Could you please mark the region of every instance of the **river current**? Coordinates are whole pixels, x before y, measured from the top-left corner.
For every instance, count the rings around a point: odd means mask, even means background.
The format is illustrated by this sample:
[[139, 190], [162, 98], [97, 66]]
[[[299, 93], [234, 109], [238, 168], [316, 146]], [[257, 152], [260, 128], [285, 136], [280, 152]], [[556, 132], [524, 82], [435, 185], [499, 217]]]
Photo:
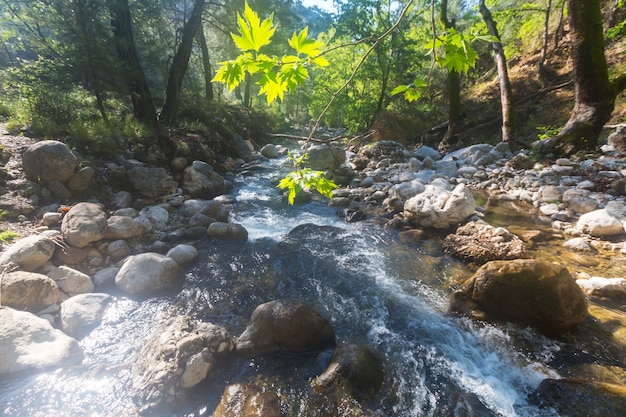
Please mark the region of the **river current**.
[[182, 291], [165, 296], [142, 298], [126, 296], [112, 288], [106, 289], [115, 296], [101, 324], [80, 341], [86, 357], [82, 365], [0, 380], [0, 414], [8, 416], [136, 416], [130, 390], [132, 367], [143, 342], [164, 319], [177, 314], [187, 314], [225, 327], [233, 336], [242, 333], [256, 305], [283, 297], [305, 300], [331, 321], [339, 343], [362, 343], [378, 353], [385, 364], [385, 381], [379, 394], [361, 406], [350, 403], [336, 406], [312, 391], [309, 381], [324, 370], [333, 351], [329, 350], [302, 355], [276, 354], [222, 364], [208, 380], [194, 390], [187, 404], [171, 416], [211, 416], [226, 385], [246, 380], [279, 393], [284, 416], [314, 416], [349, 415], [358, 406], [375, 416], [488, 416], [525, 417], [559, 415], [530, 404], [527, 398], [544, 378], [557, 378], [570, 373], [563, 364], [567, 343], [546, 338], [531, 330], [512, 325], [476, 323], [447, 313], [448, 298], [455, 286], [473, 274], [467, 266], [442, 254], [437, 243], [428, 240], [407, 244], [375, 222], [345, 223], [325, 201], [317, 200], [292, 207], [283, 202], [275, 185], [285, 161], [278, 160], [237, 175], [230, 220], [244, 225], [249, 233], [248, 243], [199, 241], [200, 259], [188, 270]]

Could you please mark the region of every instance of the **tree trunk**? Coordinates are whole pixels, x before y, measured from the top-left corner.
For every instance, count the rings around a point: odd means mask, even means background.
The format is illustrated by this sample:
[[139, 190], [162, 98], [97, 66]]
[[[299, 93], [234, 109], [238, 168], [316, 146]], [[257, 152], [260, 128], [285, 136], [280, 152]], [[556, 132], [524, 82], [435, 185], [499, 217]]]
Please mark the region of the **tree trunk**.
[[106, 110], [104, 106], [103, 94], [100, 85], [92, 52], [93, 43], [91, 41], [92, 39], [89, 35], [86, 25], [89, 20], [86, 16], [84, 0], [78, 0], [74, 3], [76, 6], [76, 24], [82, 40], [80, 43], [82, 52], [85, 54], [89, 77], [96, 100], [97, 106], [104, 121], [108, 121]]
[[[544, 74], [545, 68], [544, 69], [545, 61], [547, 56], [547, 52], [549, 39], [549, 26], [550, 16], [552, 5], [552, 0], [547, 0], [544, 24], [544, 29], [542, 47], [539, 65], [539, 75], [541, 78]], [[485, 1], [481, 0], [481, 3], [483, 6]]]
[[202, 26], [198, 31], [197, 39], [202, 53], [202, 58], [204, 74], [205, 88], [205, 96], [208, 101], [213, 101], [214, 97], [212, 86], [212, 70], [210, 61], [210, 57], [207, 44], [206, 39]]
[[[503, 47], [501, 42], [492, 42], [491, 45], [495, 54], [500, 87], [502, 119], [502, 141], [513, 142], [515, 139], [516, 121], [512, 98], [512, 90], [508, 74], [507, 63]], [[479, 9], [482, 17], [488, 29], [490, 35], [500, 39], [497, 27], [488, 8], [485, 5], [485, 0], [479, 0]]]
[[187, 70], [193, 44], [193, 40], [202, 25], [202, 14], [205, 3], [205, 0], [195, 0], [191, 15], [189, 19], [183, 27], [182, 39], [174, 57], [168, 75], [165, 94], [165, 101], [158, 120], [167, 125], [173, 125], [176, 121], [177, 112], [179, 105], [180, 93], [183, 79]]
[[[454, 143], [457, 138], [458, 128], [460, 123], [461, 113], [461, 107], [460, 94], [461, 88], [460, 75], [457, 71], [449, 70], [447, 78], [448, 106], [448, 129], [443, 141], [444, 144]], [[448, 19], [447, 12], [448, 0], [442, 0], [440, 4], [440, 20], [445, 28], [446, 29], [451, 29], [456, 25]]]
[[131, 17], [128, 0], [108, 0], [107, 5], [111, 15], [111, 24], [114, 35], [115, 49], [120, 60], [125, 68], [125, 76], [132, 102], [134, 115], [137, 120], [156, 129], [158, 125], [156, 116], [156, 112], [145, 76], [138, 57], [134, 40]]
[[603, 22], [602, 18], [600, 0], [568, 0], [569, 17], [571, 40], [571, 51], [575, 89], [575, 105], [568, 121], [556, 138], [556, 145], [555, 150], [565, 154], [570, 154], [580, 150], [596, 150], [599, 135], [605, 123], [609, 120], [614, 107], [616, 92], [609, 80], [607, 62], [604, 53]]

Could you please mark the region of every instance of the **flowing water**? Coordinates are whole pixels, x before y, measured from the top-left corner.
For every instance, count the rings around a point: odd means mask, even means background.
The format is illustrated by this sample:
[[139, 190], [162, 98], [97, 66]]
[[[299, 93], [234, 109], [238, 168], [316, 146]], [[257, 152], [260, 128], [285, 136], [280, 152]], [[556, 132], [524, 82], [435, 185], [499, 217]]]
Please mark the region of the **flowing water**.
[[339, 343], [359, 343], [368, 345], [382, 357], [386, 371], [384, 386], [374, 398], [361, 405], [347, 401], [339, 405], [312, 391], [309, 381], [326, 369], [332, 350], [303, 355], [275, 354], [224, 363], [207, 381], [193, 391], [187, 404], [171, 415], [180, 416], [211, 416], [226, 385], [245, 380], [278, 392], [284, 416], [347, 416], [361, 408], [375, 416], [557, 416], [529, 403], [527, 397], [545, 377], [576, 376], [571, 363], [596, 364], [613, 375], [623, 374], [623, 352], [602, 348], [604, 353], [581, 358], [579, 347], [590, 341], [549, 340], [528, 329], [512, 326], [475, 323], [446, 313], [448, 296], [461, 279], [469, 277], [473, 271], [461, 263], [440, 254], [437, 239], [410, 244], [402, 243], [395, 234], [386, 232], [374, 222], [344, 223], [325, 202], [315, 201], [291, 208], [282, 202], [274, 184], [279, 175], [281, 160], [237, 176], [236, 202], [232, 208], [232, 220], [244, 225], [251, 235], [247, 244], [204, 241], [197, 246], [202, 256], [188, 272], [183, 289], [178, 294], [140, 299], [117, 293], [101, 324], [80, 341], [86, 355], [82, 365], [28, 375], [19, 375], [0, 381], [0, 414], [10, 416], [136, 416], [129, 392], [133, 364], [144, 339], [167, 317], [184, 313], [225, 327], [233, 336], [242, 333], [255, 306], [279, 298], [295, 298], [307, 301], [331, 321]]

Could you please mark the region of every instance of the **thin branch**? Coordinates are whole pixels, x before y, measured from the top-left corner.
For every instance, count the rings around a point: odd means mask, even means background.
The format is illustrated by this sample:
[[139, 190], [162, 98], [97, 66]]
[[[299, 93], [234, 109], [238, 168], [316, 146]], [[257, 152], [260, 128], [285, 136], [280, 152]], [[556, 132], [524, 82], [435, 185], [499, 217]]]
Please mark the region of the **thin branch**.
[[304, 153], [305, 155], [315, 132], [319, 127], [321, 121], [331, 106], [340, 94], [352, 81], [355, 78], [356, 74], [371, 52], [388, 36], [399, 27], [401, 23], [407, 14], [409, 9], [415, 0], [410, 0], [403, 9], [400, 14], [394, 25], [378, 38], [362, 56], [350, 76], [342, 86], [337, 90], [333, 94], [323, 110], [318, 117], [310, 133], [304, 146]]

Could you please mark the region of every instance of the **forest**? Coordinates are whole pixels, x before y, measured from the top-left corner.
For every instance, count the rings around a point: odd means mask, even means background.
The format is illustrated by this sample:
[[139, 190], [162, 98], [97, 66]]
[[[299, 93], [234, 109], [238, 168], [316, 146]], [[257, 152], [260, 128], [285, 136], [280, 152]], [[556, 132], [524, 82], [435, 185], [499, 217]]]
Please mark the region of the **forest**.
[[[214, 1], [198, 0], [77, 0], [69, 1], [0, 0], [0, 34], [3, 44], [0, 50], [0, 115], [9, 129], [62, 140], [76, 148], [110, 155], [135, 143], [154, 142], [167, 154], [172, 152], [175, 128], [214, 132], [224, 126], [259, 144], [264, 134], [317, 124], [373, 139], [391, 139], [410, 144], [424, 143], [445, 149], [473, 143], [507, 140], [525, 147], [537, 139], [562, 137], [569, 146], [551, 144], [565, 153], [594, 148], [603, 125], [623, 122], [624, 56], [624, 2], [620, 0], [397, 1], [387, 0], [334, 1], [334, 13], [289, 0]], [[244, 52], [235, 41], [247, 5], [263, 20], [272, 23], [272, 36], [254, 56], [271, 59], [268, 70], [241, 68], [236, 86], [220, 83], [216, 74]], [[316, 52], [295, 64], [284, 61], [292, 52], [290, 40], [302, 31]], [[267, 73], [284, 90], [268, 95]], [[293, 65], [289, 81], [276, 68]]]

